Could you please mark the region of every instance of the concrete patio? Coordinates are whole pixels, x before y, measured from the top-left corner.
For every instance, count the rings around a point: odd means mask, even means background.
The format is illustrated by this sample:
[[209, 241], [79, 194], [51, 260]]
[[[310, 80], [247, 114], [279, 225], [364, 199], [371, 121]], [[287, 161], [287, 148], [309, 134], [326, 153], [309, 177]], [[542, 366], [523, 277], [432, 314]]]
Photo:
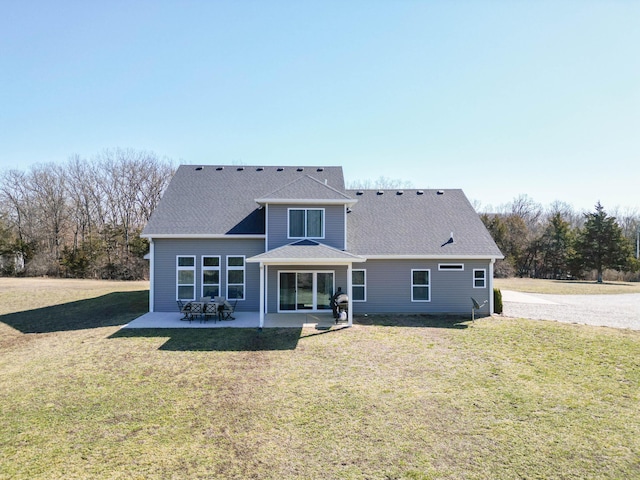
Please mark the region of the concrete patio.
[[[235, 320], [205, 320], [196, 318], [192, 321], [182, 320], [182, 315], [178, 312], [148, 312], [125, 325], [121, 328], [251, 328], [259, 328], [259, 312], [234, 312]], [[287, 313], [285, 314], [265, 314], [264, 328], [309, 328], [326, 329], [337, 326], [331, 313]], [[347, 322], [337, 325], [345, 326]]]

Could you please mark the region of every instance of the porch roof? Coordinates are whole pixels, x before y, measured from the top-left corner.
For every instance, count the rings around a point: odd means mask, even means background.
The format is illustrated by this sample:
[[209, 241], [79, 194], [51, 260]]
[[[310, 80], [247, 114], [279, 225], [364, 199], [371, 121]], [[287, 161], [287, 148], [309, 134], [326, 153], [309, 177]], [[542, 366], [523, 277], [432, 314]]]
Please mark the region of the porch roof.
[[328, 246], [324, 244], [311, 240], [301, 240], [290, 244], [285, 245], [255, 256], [246, 259], [247, 262], [261, 263], [266, 264], [350, 264], [356, 262], [363, 262], [367, 260], [360, 256]]

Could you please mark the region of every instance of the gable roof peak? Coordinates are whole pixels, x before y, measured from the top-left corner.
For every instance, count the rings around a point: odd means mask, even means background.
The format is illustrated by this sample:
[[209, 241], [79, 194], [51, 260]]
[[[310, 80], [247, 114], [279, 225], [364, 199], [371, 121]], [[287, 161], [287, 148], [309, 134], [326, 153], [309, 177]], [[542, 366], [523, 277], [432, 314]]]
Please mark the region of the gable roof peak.
[[356, 202], [353, 198], [329, 184], [327, 180], [322, 181], [308, 174], [304, 174], [273, 191], [255, 199], [256, 202], [261, 204], [272, 203], [319, 203], [352, 204]]

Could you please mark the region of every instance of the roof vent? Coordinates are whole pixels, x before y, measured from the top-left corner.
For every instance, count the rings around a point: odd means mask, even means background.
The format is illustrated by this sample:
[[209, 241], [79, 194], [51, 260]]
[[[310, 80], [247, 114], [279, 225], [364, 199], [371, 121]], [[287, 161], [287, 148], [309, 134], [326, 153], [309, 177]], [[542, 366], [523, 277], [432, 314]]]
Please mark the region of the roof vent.
[[200, 171], [203, 170], [203, 167], [201, 166], [195, 168], [196, 171]]
[[422, 195], [425, 193], [421, 190], [419, 190], [415, 193], [417, 193], [417, 195]]
[[356, 195], [360, 196], [364, 194], [365, 193], [361, 190], [360, 190], [356, 192]]
[[243, 171], [244, 169], [244, 167], [239, 167], [238, 166], [237, 171]]
[[322, 167], [320, 167], [316, 169], [318, 170], [316, 171], [320, 172], [324, 171], [324, 168]]
[[264, 169], [263, 167], [260, 167], [256, 168], [256, 171], [263, 171]]
[[285, 168], [279, 167], [277, 169], [278, 172], [282, 172], [284, 169]]
[[404, 191], [403, 193], [403, 190], [400, 190], [396, 192], [396, 195], [403, 195]]
[[297, 168], [298, 173], [299, 172], [301, 172], [305, 169], [301, 167]]
[[377, 195], [383, 195], [384, 193], [384, 191], [382, 190], [378, 190], [377, 193]]
[[438, 190], [437, 193], [437, 195], [444, 195], [445, 192], [442, 190]]
[[221, 171], [225, 168], [222, 166], [218, 166], [220, 167], [216, 167], [217, 172], [218, 171]]

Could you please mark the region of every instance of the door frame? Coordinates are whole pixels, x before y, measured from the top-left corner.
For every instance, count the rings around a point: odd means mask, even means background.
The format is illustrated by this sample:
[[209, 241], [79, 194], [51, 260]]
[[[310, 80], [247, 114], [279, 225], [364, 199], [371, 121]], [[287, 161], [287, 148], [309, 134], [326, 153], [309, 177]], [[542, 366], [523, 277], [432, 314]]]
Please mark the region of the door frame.
[[[317, 273], [330, 273], [332, 276], [332, 292], [335, 292], [336, 275], [335, 270], [302, 270], [288, 269], [286, 270], [277, 270], [277, 278], [276, 301], [277, 313], [314, 313], [331, 311], [328, 309], [317, 309]], [[290, 310], [281, 310], [280, 305], [280, 295], [281, 291], [280, 287], [281, 273], [296, 273], [296, 286], [297, 284], [297, 274], [300, 273], [312, 274], [313, 309], [297, 309], [297, 290], [296, 293], [296, 309]]]

